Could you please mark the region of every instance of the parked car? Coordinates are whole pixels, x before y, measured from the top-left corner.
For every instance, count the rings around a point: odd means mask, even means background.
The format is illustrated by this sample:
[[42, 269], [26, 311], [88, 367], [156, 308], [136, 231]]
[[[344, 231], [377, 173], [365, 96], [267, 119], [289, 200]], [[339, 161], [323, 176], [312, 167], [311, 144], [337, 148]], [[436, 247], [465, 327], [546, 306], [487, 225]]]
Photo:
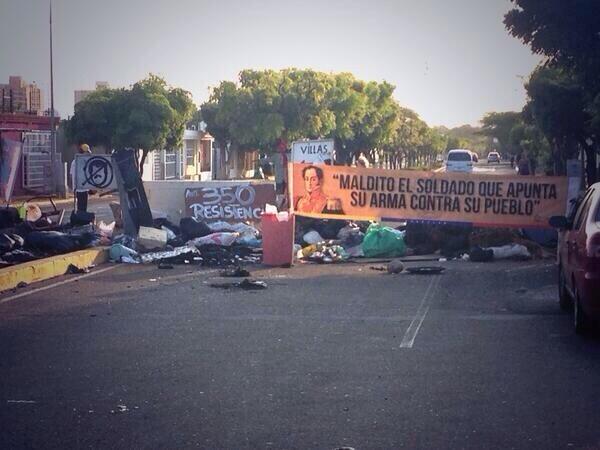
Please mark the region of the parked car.
[[558, 251], [558, 286], [560, 307], [566, 310], [572, 307], [574, 312], [574, 326], [577, 333], [582, 334], [591, 329], [594, 323], [600, 319], [600, 183], [595, 183], [577, 201], [568, 217], [560, 216], [555, 216], [550, 219], [550, 224], [559, 230]]
[[451, 172], [472, 172], [473, 168], [473, 159], [472, 152], [468, 150], [464, 149], [453, 149], [448, 152], [446, 162], [446, 171]]
[[501, 159], [499, 153], [497, 152], [489, 152], [487, 156], [487, 163], [489, 164], [494, 163], [494, 162], [499, 164]]

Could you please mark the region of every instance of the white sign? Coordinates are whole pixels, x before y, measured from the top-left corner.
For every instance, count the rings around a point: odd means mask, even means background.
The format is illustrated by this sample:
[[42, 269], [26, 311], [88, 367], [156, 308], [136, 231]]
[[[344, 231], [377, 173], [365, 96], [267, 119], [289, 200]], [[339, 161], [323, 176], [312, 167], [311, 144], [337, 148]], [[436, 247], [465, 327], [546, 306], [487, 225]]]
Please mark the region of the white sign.
[[334, 142], [332, 138], [326, 140], [313, 140], [297, 141], [292, 143], [292, 162], [297, 163], [331, 164], [333, 161]]
[[75, 156], [75, 190], [110, 190], [117, 189], [116, 177], [111, 155], [97, 155], [79, 154]]

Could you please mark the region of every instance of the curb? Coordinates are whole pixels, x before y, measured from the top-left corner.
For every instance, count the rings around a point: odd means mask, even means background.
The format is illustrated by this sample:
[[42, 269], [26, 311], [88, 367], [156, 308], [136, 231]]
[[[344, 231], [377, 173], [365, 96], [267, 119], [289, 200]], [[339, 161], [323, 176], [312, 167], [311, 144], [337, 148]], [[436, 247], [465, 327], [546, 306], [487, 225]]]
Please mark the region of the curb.
[[91, 265], [98, 265], [107, 262], [109, 258], [109, 251], [108, 247], [101, 247], [97, 248], [87, 249], [66, 254], [49, 257], [0, 269], [0, 291], [10, 290], [17, 287], [18, 284], [22, 282], [29, 284], [64, 275], [69, 265], [72, 264], [80, 268], [88, 267]]

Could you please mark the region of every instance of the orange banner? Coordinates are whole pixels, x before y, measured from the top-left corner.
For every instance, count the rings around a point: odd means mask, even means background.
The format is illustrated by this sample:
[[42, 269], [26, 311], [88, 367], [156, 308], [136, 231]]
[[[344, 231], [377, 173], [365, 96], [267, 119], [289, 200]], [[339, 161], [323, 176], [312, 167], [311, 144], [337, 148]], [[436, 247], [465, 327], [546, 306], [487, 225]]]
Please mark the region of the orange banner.
[[554, 215], [564, 215], [567, 208], [567, 177], [558, 177], [479, 174], [475, 173], [437, 172], [405, 170], [397, 171], [336, 166], [299, 164], [290, 164], [290, 192], [292, 209], [298, 215], [321, 218], [364, 220], [418, 220], [473, 223], [477, 225], [528, 227], [548, 227], [548, 218]]

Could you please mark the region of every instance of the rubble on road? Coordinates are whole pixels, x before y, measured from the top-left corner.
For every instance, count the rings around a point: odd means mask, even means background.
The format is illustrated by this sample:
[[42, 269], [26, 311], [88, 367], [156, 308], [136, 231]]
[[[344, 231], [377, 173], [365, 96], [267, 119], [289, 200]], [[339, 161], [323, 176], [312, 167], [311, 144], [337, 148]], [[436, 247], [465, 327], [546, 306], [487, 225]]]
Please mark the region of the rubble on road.
[[[134, 264], [156, 263], [161, 268], [170, 268], [176, 264], [187, 264], [228, 269], [225, 276], [249, 276], [243, 265], [260, 263], [262, 259], [262, 231], [253, 224], [244, 222], [204, 221], [184, 216], [177, 225], [164, 218], [153, 219], [150, 226], [139, 226], [136, 236], [124, 234], [116, 221], [108, 224], [102, 221], [95, 223], [93, 216], [77, 216], [68, 224], [54, 223], [33, 203], [19, 209], [8, 207], [0, 210], [0, 268], [45, 257], [101, 245], [109, 246], [110, 261]], [[361, 258], [395, 258], [418, 255], [442, 261], [454, 259], [476, 262], [486, 262], [504, 259], [519, 260], [544, 257], [547, 253], [543, 245], [553, 245], [553, 234], [544, 230], [523, 230], [500, 228], [479, 228], [466, 224], [449, 224], [406, 222], [395, 228], [374, 222], [358, 222], [339, 219], [319, 219], [295, 217], [294, 254], [296, 261], [326, 264], [344, 262]], [[406, 270], [400, 260], [394, 260], [382, 269], [392, 273], [399, 273]], [[112, 210], [121, 209], [118, 204], [111, 204]]]
[[[523, 260], [544, 257], [547, 253], [540, 243], [529, 239], [532, 234], [531, 230], [523, 230], [503, 228], [481, 228], [466, 224], [446, 224], [411, 222], [401, 224], [396, 228], [387, 227], [374, 222], [365, 222], [359, 223], [342, 220], [328, 220], [326, 225], [320, 224], [323, 220], [301, 218], [297, 223], [295, 238], [296, 248], [294, 252], [298, 260], [305, 262], [332, 263], [346, 261], [358, 258], [389, 258], [411, 256], [425, 256], [433, 260], [446, 261], [451, 259], [478, 262], [485, 262], [503, 259]], [[538, 230], [534, 235], [539, 237], [538, 241], [551, 243], [550, 234]], [[334, 239], [326, 239], [321, 234], [322, 230], [338, 230]]]

